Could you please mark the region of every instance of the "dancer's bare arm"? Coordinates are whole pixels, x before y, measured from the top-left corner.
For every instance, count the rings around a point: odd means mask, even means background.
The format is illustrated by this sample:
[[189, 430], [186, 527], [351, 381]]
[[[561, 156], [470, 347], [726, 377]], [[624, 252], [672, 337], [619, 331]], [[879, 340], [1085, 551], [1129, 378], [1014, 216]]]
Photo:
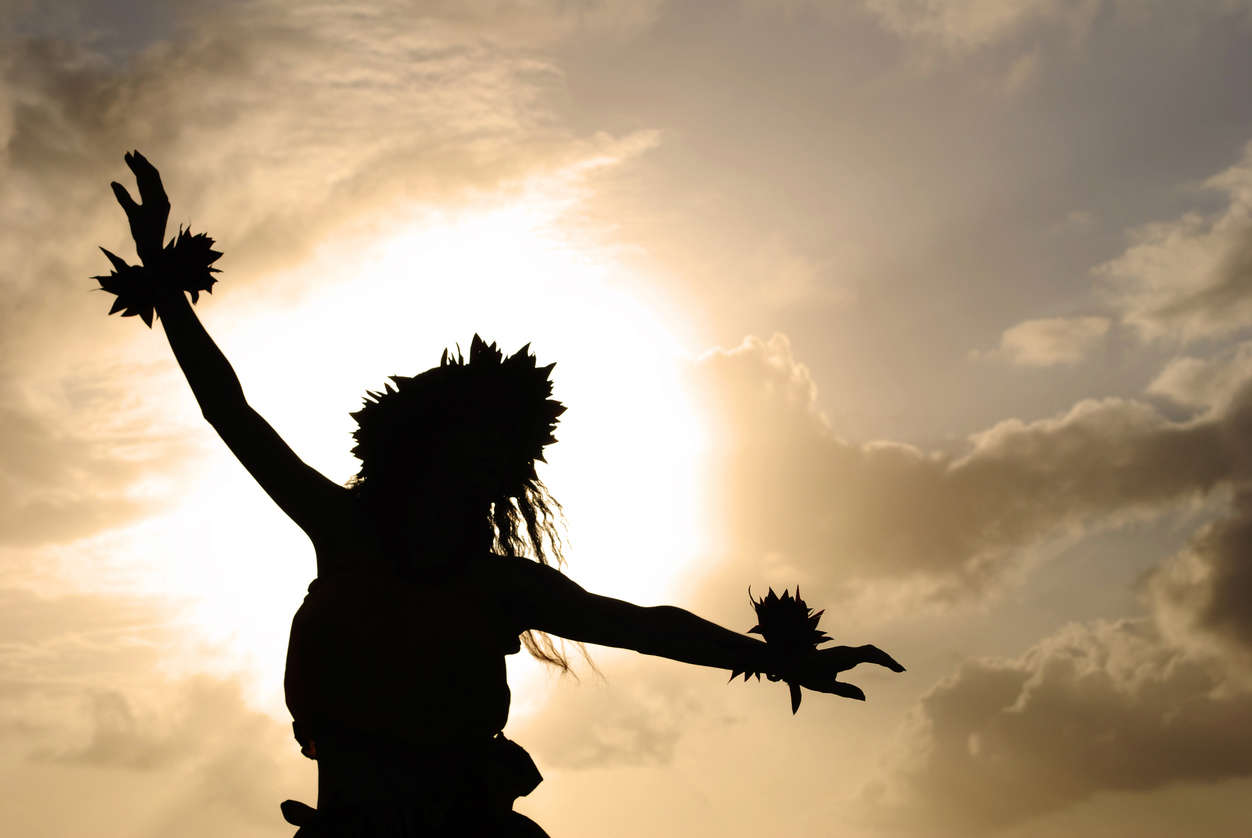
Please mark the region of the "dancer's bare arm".
[[[345, 490], [303, 462], [260, 415], [248, 404], [234, 370], [203, 327], [174, 277], [163, 283], [171, 291], [157, 301], [156, 310], [174, 354], [205, 417], [252, 476], [287, 515], [312, 537], [338, 520]], [[113, 183], [114, 192], [127, 215], [139, 254], [150, 266], [161, 247], [169, 205], [157, 170], [137, 152], [125, 158], [135, 175], [143, 204], [136, 203], [121, 185]]]
[[[687, 663], [735, 671], [778, 672], [780, 663], [765, 642], [730, 630], [675, 606], [642, 607], [625, 601], [589, 593], [559, 571], [525, 560], [505, 562], [505, 594], [516, 617], [526, 626], [577, 641], [634, 650]], [[784, 674], [810, 689], [860, 699], [865, 698], [860, 688], [837, 680], [837, 674], [861, 663], [875, 663], [899, 672], [904, 670], [896, 661], [875, 646], [854, 647], [839, 646], [814, 651], [807, 660], [787, 664], [792, 671]]]
[[346, 490], [303, 462], [264, 418], [248, 404], [236, 375], [226, 359], [203, 327], [185, 296], [180, 292], [156, 307], [173, 352], [190, 385], [205, 418], [261, 487], [293, 521], [312, 537], [322, 536], [322, 530], [340, 522]]

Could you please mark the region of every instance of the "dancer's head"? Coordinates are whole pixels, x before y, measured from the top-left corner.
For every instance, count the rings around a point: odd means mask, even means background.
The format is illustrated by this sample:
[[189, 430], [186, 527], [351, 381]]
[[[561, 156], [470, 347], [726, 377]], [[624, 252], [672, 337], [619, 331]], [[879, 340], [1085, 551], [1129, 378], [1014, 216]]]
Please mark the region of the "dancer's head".
[[[445, 351], [439, 366], [413, 377], [394, 376], [381, 392], [368, 392], [364, 407], [352, 415], [358, 423], [353, 451], [362, 466], [350, 485], [390, 537], [399, 535], [411, 545], [426, 546], [446, 560], [463, 551], [494, 549], [502, 554], [529, 555], [544, 564], [562, 564], [562, 541], [557, 526], [560, 508], [536, 474], [535, 460], [543, 461], [543, 447], [556, 441], [552, 432], [565, 407], [551, 398], [550, 366], [538, 367], [528, 345], [509, 357], [475, 334], [468, 358]], [[568, 661], [546, 633], [527, 630], [521, 640], [534, 657], [568, 670]], [[419, 551], [403, 550], [403, 560], [416, 562]]]
[[449, 529], [463, 532], [470, 541], [512, 554], [532, 554], [541, 561], [561, 561], [554, 517], [559, 509], [536, 474], [535, 460], [543, 461], [543, 448], [554, 441], [553, 432], [564, 407], [551, 398], [550, 366], [538, 367], [528, 345], [509, 357], [475, 334], [468, 357], [445, 351], [439, 366], [413, 377], [394, 376], [381, 392], [368, 392], [364, 407], [352, 415], [358, 423], [353, 451], [362, 465], [352, 485], [389, 529], [443, 530], [445, 537]]

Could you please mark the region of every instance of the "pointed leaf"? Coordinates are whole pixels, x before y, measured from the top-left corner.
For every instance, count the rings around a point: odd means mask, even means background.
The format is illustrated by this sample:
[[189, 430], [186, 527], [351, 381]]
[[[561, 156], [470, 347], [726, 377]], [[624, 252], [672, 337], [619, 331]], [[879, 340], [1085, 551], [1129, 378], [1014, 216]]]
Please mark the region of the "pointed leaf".
[[125, 261], [105, 248], [100, 247], [100, 249], [108, 259], [116, 272], [121, 273], [130, 267]]

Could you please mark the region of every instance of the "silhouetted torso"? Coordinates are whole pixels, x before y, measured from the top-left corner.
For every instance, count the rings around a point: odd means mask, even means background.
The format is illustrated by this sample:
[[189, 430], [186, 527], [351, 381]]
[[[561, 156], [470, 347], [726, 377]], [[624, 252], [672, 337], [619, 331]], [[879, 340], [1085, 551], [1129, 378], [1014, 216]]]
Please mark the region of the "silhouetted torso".
[[508, 716], [509, 699], [504, 656], [518, 650], [519, 627], [511, 626], [484, 602], [483, 564], [507, 559], [469, 558], [440, 575], [422, 582], [376, 571], [343, 572], [316, 580], [293, 621], [285, 682], [288, 705], [296, 722], [316, 736], [318, 729], [345, 728], [365, 734], [401, 740], [416, 746], [435, 746], [490, 736], [503, 728]]
[[451, 806], [481, 798], [489, 751], [508, 718], [510, 698], [504, 656], [518, 651], [521, 630], [502, 605], [496, 578], [503, 563], [522, 561], [485, 554], [448, 558], [430, 557], [401, 571], [381, 539], [356, 515], [335, 530], [342, 536], [317, 544], [320, 574], [293, 619], [285, 679], [286, 697], [302, 746], [319, 761], [319, 808], [329, 810], [391, 799], [420, 807]]

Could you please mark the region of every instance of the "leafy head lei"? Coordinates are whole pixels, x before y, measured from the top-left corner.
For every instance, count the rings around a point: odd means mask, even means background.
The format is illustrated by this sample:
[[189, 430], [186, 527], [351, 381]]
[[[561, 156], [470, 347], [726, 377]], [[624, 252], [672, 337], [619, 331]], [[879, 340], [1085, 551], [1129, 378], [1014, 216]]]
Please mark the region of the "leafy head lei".
[[540, 561], [547, 564], [542, 545], [545, 539], [559, 550], [559, 540], [554, 524], [559, 508], [537, 476], [535, 461], [544, 461], [543, 448], [556, 441], [553, 432], [565, 406], [552, 398], [551, 365], [538, 366], [528, 344], [510, 356], [475, 334], [467, 357], [445, 350], [439, 366], [415, 376], [393, 376], [381, 391], [367, 392], [364, 407], [352, 414], [357, 423], [353, 452], [362, 465], [352, 485], [364, 495], [378, 493], [398, 499], [420, 474], [446, 485], [429, 485], [431, 492], [460, 486], [489, 504], [497, 550], [518, 554], [532, 550]]

